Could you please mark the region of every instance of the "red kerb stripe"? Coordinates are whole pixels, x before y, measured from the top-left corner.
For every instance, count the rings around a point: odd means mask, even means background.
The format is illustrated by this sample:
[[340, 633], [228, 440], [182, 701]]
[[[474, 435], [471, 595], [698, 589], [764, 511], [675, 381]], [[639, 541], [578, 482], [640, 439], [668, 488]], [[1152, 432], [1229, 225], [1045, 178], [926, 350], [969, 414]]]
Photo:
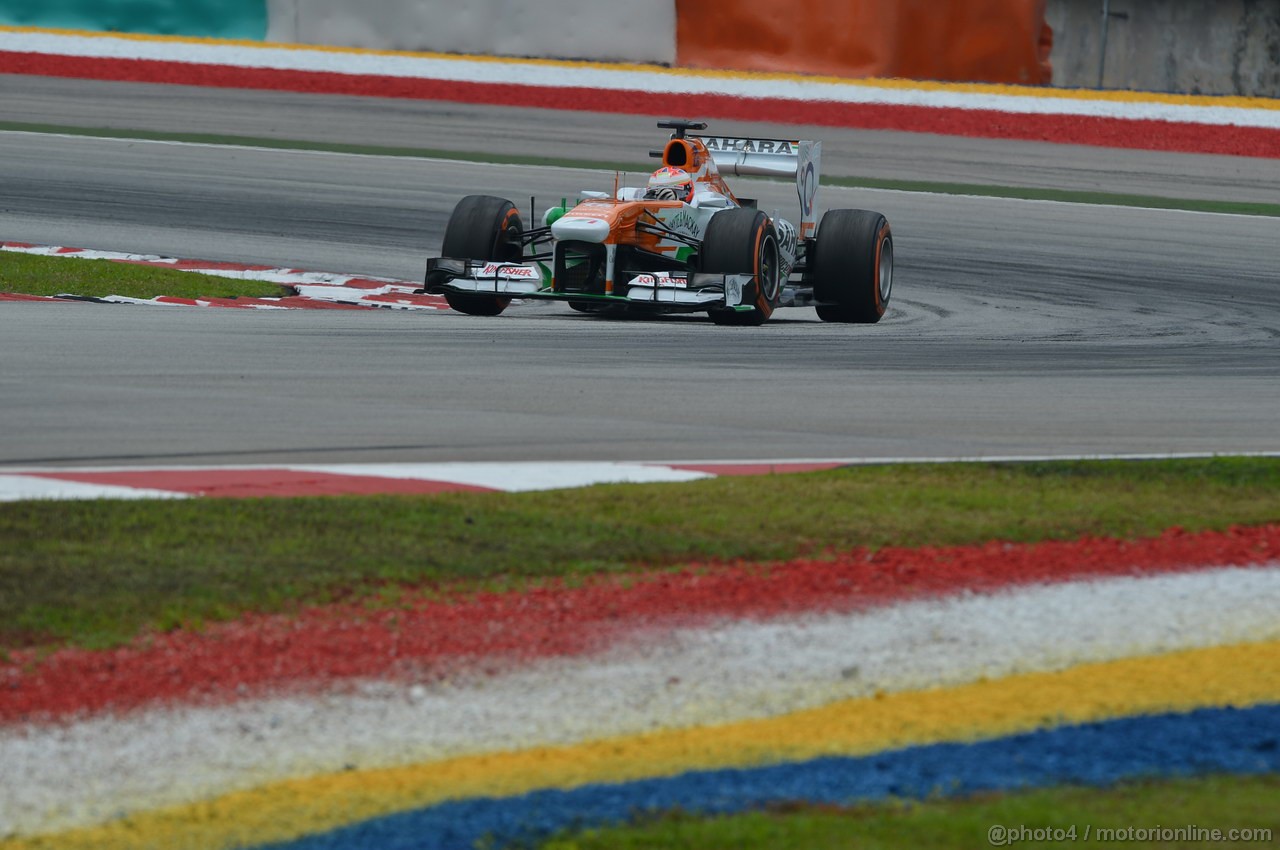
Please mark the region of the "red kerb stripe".
[[[1019, 114], [987, 110], [948, 109], [931, 107], [823, 102], [816, 110], [813, 103], [773, 98], [747, 98], [706, 94], [677, 96], [683, 110], [716, 119], [794, 123], [800, 115], [806, 123], [828, 126], [938, 133], [970, 137], [1003, 138], [1126, 148], [1280, 158], [1280, 130], [1257, 128], [1087, 116]], [[621, 91], [576, 87], [550, 87], [254, 68], [147, 60], [93, 58], [0, 51], [0, 72], [21, 74], [252, 89], [262, 89], [502, 105], [657, 116], [670, 113], [672, 94], [652, 91]]]
[[40, 296], [17, 293], [8, 293], [0, 292], [0, 301], [36, 301], [52, 303], [72, 303], [72, 302], [51, 296]]

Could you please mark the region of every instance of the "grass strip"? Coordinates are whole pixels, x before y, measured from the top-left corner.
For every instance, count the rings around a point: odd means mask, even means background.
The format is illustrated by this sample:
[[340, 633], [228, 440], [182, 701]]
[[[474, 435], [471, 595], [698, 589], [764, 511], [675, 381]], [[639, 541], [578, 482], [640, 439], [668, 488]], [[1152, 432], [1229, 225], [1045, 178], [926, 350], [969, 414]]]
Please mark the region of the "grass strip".
[[[1071, 787], [954, 800], [946, 799], [829, 809], [801, 806], [715, 818], [697, 818], [677, 813], [625, 827], [562, 835], [541, 845], [541, 850], [705, 850], [730, 847], [739, 850], [881, 850], [1015, 846], [1021, 848], [1084, 847], [1191, 848], [1248, 845], [1230, 839], [1230, 829], [1271, 830], [1270, 838], [1254, 836], [1253, 846], [1272, 846], [1280, 832], [1280, 776], [1257, 776], [1217, 776], [1131, 782], [1104, 789]], [[1221, 830], [1223, 838], [1217, 841], [1193, 830]], [[1183, 839], [1173, 830], [1186, 829]]]
[[188, 298], [281, 297], [291, 293], [287, 288], [273, 283], [213, 276], [173, 269], [103, 260], [92, 260], [28, 254], [12, 251], [0, 251], [0, 291], [42, 296], [73, 295], [92, 297], [121, 296], [143, 299], [165, 296]]
[[341, 599], [393, 598], [401, 588], [443, 585], [499, 589], [547, 578], [568, 578], [719, 560], [766, 561], [864, 547], [974, 544], [995, 540], [1023, 542], [1101, 535], [1123, 538], [1153, 536], [1174, 525], [1196, 531], [1280, 521], [1280, 458], [1216, 458], [1193, 460], [870, 466], [807, 474], [712, 479], [682, 484], [605, 485], [566, 491], [514, 494], [466, 493], [414, 496], [63, 502], [28, 501], [0, 504], [0, 648], [70, 643], [90, 647], [118, 644], [146, 630], [162, 630]]
[[823, 177], [824, 184], [830, 186], [926, 193], [1046, 201], [1065, 203], [1087, 204], [1272, 217], [1280, 216], [1280, 204], [1171, 198], [1167, 197], [1046, 188], [936, 182], [856, 177]]
[[[71, 127], [67, 126], [0, 122], [0, 130], [121, 139], [130, 139], [312, 151], [365, 155], [408, 157], [540, 167], [554, 167], [592, 170], [636, 172], [636, 162], [592, 161], [559, 157], [404, 147], [330, 143], [304, 140], [275, 139], [213, 134], [178, 133], [129, 129]], [[849, 176], [825, 176], [824, 185], [923, 193], [959, 195], [1188, 211], [1274, 217], [1280, 217], [1280, 204], [1192, 199], [1074, 190]]]

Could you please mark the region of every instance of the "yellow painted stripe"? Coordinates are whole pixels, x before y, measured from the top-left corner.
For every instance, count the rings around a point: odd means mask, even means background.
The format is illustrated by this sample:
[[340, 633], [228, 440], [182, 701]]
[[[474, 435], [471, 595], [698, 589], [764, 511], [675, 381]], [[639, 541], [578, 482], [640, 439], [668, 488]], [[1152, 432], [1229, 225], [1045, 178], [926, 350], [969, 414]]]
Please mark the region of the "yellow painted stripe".
[[785, 716], [597, 741], [575, 746], [544, 747], [395, 768], [343, 773], [292, 780], [198, 804], [144, 813], [99, 826], [39, 837], [0, 842], [0, 850], [119, 850], [145, 848], [212, 850], [286, 840], [452, 799], [513, 795], [543, 788], [571, 788], [594, 782], [615, 782], [680, 774], [689, 770], [755, 766], [832, 755], [856, 756], [889, 749], [948, 741], [975, 741], [1059, 726], [1136, 715], [1193, 710], [1200, 707], [1247, 706], [1280, 701], [1280, 641], [1211, 648], [1074, 667], [1062, 672], [1029, 674], [959, 687], [850, 700]]
[[178, 43], [295, 50], [320, 53], [422, 58], [441, 61], [491, 63], [514, 66], [551, 67], [654, 74], [691, 78], [823, 83], [854, 87], [1053, 99], [1280, 110], [1280, 99], [1256, 97], [1189, 95], [1137, 91], [1076, 89], [979, 83], [953, 83], [881, 78], [859, 78], [747, 71], [728, 71], [676, 68], [654, 65], [449, 54], [429, 52], [413, 52], [291, 43], [280, 43], [148, 34], [0, 26], [0, 32], [24, 32], [81, 37], [98, 37], [169, 43]]

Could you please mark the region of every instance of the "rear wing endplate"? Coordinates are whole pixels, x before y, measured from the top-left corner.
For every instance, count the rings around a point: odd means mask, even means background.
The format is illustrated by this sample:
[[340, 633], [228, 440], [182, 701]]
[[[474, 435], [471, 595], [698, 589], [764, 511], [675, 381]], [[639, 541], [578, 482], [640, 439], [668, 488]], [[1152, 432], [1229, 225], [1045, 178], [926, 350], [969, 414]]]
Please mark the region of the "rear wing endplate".
[[819, 141], [711, 136], [697, 136], [706, 146], [721, 174], [753, 176], [794, 176], [801, 213], [800, 238], [811, 237], [816, 229], [816, 202], [820, 173], [821, 145]]

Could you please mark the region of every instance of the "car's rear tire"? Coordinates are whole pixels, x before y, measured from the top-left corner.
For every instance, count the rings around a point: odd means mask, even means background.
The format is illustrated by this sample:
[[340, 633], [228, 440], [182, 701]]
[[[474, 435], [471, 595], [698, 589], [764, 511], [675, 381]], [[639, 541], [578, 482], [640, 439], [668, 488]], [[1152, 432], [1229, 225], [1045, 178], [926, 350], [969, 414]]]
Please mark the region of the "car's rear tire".
[[893, 243], [890, 225], [881, 213], [865, 210], [839, 209], [826, 212], [822, 217], [809, 261], [815, 296], [820, 303], [816, 308], [819, 318], [826, 322], [849, 323], [876, 323], [884, 316], [891, 295], [893, 268]]
[[[510, 201], [493, 196], [471, 195], [461, 199], [456, 206], [446, 228], [441, 252], [444, 257], [509, 262], [521, 262], [523, 258], [522, 242], [523, 226], [517, 209]], [[446, 292], [444, 297], [451, 308], [462, 313], [481, 316], [495, 316], [503, 312], [512, 300], [507, 296], [486, 295]]]
[[781, 263], [777, 235], [767, 215], [757, 209], [737, 208], [717, 213], [709, 220], [701, 251], [701, 270], [706, 273], [729, 274], [752, 274], [756, 281], [744, 291], [744, 302], [751, 305], [751, 310], [718, 309], [709, 311], [710, 316], [717, 325], [761, 325], [772, 315], [781, 291]]

